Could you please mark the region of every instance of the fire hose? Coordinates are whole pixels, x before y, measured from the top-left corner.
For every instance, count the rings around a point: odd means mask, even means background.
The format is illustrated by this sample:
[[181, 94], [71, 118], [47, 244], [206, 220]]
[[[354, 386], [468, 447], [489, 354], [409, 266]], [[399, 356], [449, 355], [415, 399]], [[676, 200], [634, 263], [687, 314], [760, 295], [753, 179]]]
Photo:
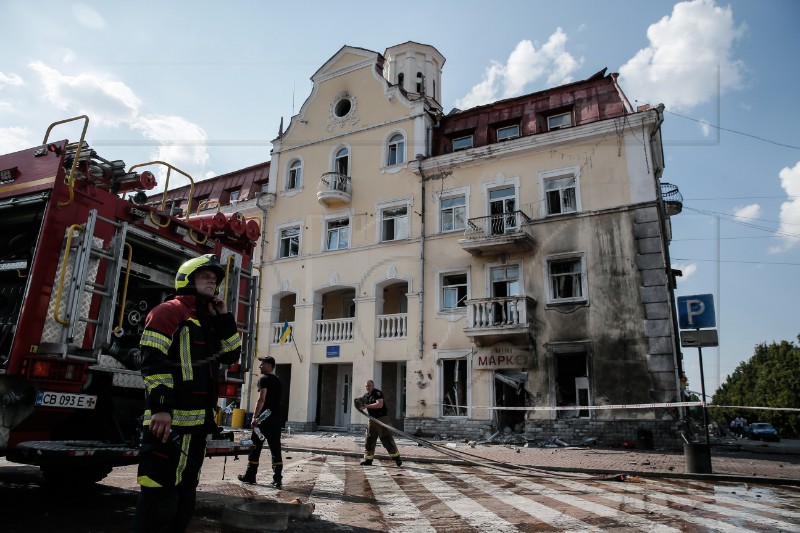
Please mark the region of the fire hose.
[[[356, 410], [366, 417], [372, 422], [379, 425], [395, 434], [416, 442], [417, 444], [473, 466], [492, 469], [511, 474], [529, 477], [558, 476], [569, 478], [588, 479], [581, 474], [561, 473], [556, 474], [552, 471], [530, 466], [516, 465], [498, 461], [487, 460], [477, 455], [464, 451], [459, 451], [411, 434], [387, 424], [368, 414], [364, 408], [361, 398], [356, 398], [353, 403]], [[606, 480], [625, 480], [620, 477], [625, 475], [620, 474], [611, 477], [601, 476], [589, 479]]]

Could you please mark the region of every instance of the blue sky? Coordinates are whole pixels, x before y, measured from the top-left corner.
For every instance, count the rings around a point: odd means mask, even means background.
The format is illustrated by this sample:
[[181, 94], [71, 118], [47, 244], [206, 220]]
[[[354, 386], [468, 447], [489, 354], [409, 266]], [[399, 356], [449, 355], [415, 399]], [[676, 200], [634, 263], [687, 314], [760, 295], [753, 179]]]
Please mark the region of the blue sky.
[[[598, 1], [405, 1], [402, 5], [358, 0], [345, 3], [321, 2], [190, 1], [87, 2], [6, 0], [0, 4], [5, 36], [0, 45], [0, 153], [39, 144], [51, 122], [86, 113], [91, 119], [87, 140], [102, 156], [132, 164], [155, 160], [168, 161], [199, 180], [267, 160], [282, 117], [286, 124], [310, 93], [312, 74], [345, 44], [383, 53], [385, 48], [411, 40], [435, 46], [446, 58], [442, 79], [443, 106], [463, 108], [583, 79], [604, 68], [621, 73], [620, 84], [633, 104], [664, 104], [665, 181], [677, 185], [684, 197], [684, 212], [673, 218], [672, 265], [684, 272], [677, 295], [715, 294], [721, 347], [703, 349], [706, 389], [710, 394], [762, 342], [795, 340], [800, 332], [800, 140], [797, 99], [800, 3], [792, 0], [732, 1], [695, 0], [688, 2], [614, 0]], [[690, 390], [700, 390], [697, 348], [683, 349]], [[51, 138], [78, 139], [74, 126], [62, 126]]]

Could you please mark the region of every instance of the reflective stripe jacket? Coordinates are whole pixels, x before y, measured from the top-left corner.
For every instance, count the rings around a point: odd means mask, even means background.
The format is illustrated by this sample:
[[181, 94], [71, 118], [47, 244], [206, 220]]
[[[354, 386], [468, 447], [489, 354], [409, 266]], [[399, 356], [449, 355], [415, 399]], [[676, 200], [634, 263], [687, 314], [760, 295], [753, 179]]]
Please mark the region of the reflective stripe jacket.
[[142, 375], [144, 379], [146, 399], [146, 410], [144, 414], [144, 425], [149, 426], [152, 414], [160, 412], [171, 412], [173, 428], [182, 433], [205, 433], [213, 422], [213, 409], [216, 403], [220, 363], [231, 364], [239, 360], [241, 349], [241, 340], [233, 315], [229, 313], [215, 316], [204, 315], [200, 319], [195, 310], [196, 296], [178, 295], [152, 309], [147, 317], [140, 344], [142, 355]]

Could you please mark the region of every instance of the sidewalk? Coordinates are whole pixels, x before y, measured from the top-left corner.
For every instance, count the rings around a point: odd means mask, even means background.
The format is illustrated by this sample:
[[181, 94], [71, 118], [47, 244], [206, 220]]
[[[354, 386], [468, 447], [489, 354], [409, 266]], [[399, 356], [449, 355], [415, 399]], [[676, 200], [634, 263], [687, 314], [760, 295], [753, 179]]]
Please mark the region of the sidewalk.
[[[396, 439], [404, 462], [466, 464], [495, 462], [511, 468], [522, 467], [554, 471], [582, 472], [607, 475], [624, 474], [648, 477], [663, 477], [773, 484], [800, 484], [800, 441], [783, 440], [779, 443], [764, 443], [756, 441], [712, 440], [711, 454], [712, 474], [686, 473], [686, 459], [680, 450], [644, 450], [596, 447], [580, 447], [532, 448], [501, 444], [473, 445], [464, 442], [448, 441], [433, 442], [444, 451], [423, 446], [410, 439]], [[363, 455], [363, 435], [328, 433], [293, 433], [282, 437], [283, 450], [290, 451], [357, 457]], [[379, 442], [375, 459], [389, 459]]]

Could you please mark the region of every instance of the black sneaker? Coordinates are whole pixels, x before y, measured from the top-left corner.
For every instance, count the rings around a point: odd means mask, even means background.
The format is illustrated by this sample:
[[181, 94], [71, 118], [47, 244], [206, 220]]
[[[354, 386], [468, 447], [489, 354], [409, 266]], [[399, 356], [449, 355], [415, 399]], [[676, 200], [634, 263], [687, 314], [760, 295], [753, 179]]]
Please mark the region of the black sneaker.
[[402, 465], [402, 461], [400, 457], [396, 457], [398, 458], [395, 458], [395, 462], [397, 467], [400, 467]]
[[362, 466], [371, 466], [373, 463], [373, 461], [371, 460], [364, 460], [359, 464]]

